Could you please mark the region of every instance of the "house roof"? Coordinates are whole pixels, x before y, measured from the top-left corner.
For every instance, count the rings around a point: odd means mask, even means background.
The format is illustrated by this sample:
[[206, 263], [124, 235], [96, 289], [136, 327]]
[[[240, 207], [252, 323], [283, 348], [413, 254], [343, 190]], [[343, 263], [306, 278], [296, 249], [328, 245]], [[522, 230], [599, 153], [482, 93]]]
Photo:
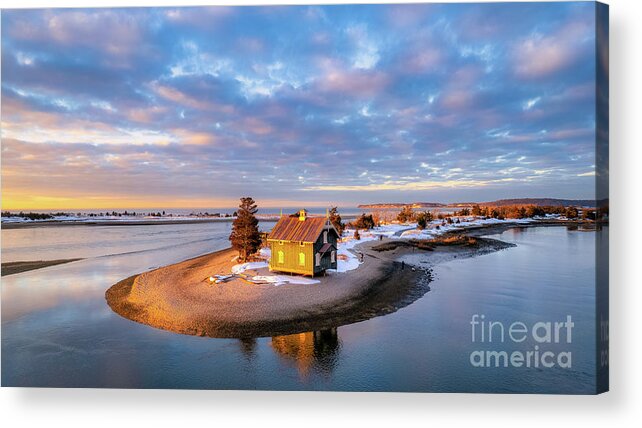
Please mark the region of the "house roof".
[[323, 254], [332, 249], [337, 249], [330, 243], [326, 243], [319, 249], [319, 253]]
[[[299, 220], [299, 217], [282, 216], [278, 221], [268, 236], [268, 240], [277, 240], [303, 242], [314, 243], [327, 225], [327, 217], [306, 217], [304, 221]], [[330, 225], [333, 230], [335, 229]]]

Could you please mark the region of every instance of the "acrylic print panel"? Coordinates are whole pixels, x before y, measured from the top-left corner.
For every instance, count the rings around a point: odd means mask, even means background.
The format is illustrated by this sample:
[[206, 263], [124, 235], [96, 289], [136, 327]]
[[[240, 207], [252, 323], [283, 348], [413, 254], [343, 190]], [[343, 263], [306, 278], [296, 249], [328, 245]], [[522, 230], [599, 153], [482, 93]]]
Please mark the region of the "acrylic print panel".
[[608, 390], [608, 8], [593, 2], [499, 3], [2, 10], [2, 386], [451, 392], [592, 394]]

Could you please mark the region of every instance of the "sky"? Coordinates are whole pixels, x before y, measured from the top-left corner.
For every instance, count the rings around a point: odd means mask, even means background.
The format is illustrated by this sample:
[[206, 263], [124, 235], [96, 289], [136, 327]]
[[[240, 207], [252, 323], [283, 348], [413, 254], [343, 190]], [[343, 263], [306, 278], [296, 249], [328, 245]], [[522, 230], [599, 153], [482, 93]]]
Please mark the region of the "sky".
[[2, 209], [229, 207], [237, 205], [239, 196], [253, 196], [261, 206], [353, 206], [360, 203], [434, 201], [439, 202], [474, 201], [527, 197], [594, 198], [595, 186], [595, 115], [596, 45], [594, 3], [516, 3], [337, 6], [2, 10]]

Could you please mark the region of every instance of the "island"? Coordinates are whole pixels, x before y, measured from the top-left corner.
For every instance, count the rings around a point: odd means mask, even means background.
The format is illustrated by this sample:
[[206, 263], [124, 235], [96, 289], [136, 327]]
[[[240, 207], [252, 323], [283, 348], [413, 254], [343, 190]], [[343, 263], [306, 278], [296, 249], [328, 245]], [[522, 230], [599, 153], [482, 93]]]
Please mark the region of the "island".
[[[372, 214], [365, 214], [344, 225], [335, 208], [324, 216], [310, 216], [305, 210], [289, 215], [282, 215], [269, 233], [259, 234], [254, 201], [249, 197], [241, 205], [230, 240], [232, 247], [129, 277], [112, 286], [106, 293], [107, 303], [115, 312], [128, 319], [158, 328], [180, 333], [203, 336], [237, 338], [271, 336], [321, 330], [364, 320], [393, 312], [413, 302], [429, 291], [433, 266], [460, 257], [471, 257], [508, 248], [514, 245], [484, 236], [510, 228], [554, 225], [590, 229], [597, 225], [586, 209], [581, 220], [577, 209], [553, 207], [534, 210], [537, 215], [526, 219], [524, 207], [499, 209], [499, 219], [485, 215], [495, 211], [474, 208], [475, 215], [468, 209], [443, 215], [403, 208], [394, 221], [374, 221]], [[504, 218], [508, 214], [522, 217]]]

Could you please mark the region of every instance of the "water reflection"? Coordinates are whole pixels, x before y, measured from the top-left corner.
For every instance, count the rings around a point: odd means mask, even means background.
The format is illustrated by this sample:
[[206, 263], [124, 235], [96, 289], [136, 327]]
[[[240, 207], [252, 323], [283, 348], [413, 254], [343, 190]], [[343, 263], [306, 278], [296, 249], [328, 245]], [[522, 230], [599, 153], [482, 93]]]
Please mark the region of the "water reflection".
[[256, 338], [242, 338], [244, 339], [239, 339], [239, 343], [241, 352], [247, 361], [252, 361], [256, 355], [257, 347], [257, 342]]
[[[220, 225], [209, 241], [194, 240], [187, 234], [182, 244], [170, 251], [152, 246], [148, 251], [90, 258], [73, 263], [2, 277], [2, 386], [221, 389], [249, 389], [373, 391], [492, 392], [588, 393], [595, 390], [595, 320], [596, 258], [608, 250], [608, 227], [597, 233], [569, 232], [563, 227], [514, 229], [491, 236], [517, 245], [510, 249], [473, 258], [457, 260], [434, 267], [433, 293], [392, 314], [340, 327], [341, 339], [335, 329], [269, 338], [246, 339], [213, 339], [177, 334], [139, 324], [116, 315], [105, 303], [104, 290], [119, 280], [145, 270], [149, 266], [169, 264], [228, 246], [226, 225]], [[569, 349], [573, 352], [573, 370], [480, 370], [470, 365], [470, 316], [476, 312], [506, 323], [517, 320], [529, 323], [560, 319], [571, 313], [576, 329]], [[64, 229], [65, 239], [79, 243], [68, 249], [71, 258], [83, 252], [81, 227], [69, 227]], [[608, 277], [608, 269], [598, 266], [597, 278]], [[21, 246], [39, 247], [25, 237]], [[8, 243], [2, 230], [3, 247]], [[116, 252], [127, 252], [127, 245]], [[132, 230], [132, 242], [138, 240]]]
[[276, 354], [289, 362], [293, 362], [302, 377], [306, 377], [313, 371], [326, 375], [330, 375], [334, 369], [337, 363], [341, 346], [336, 327], [324, 330], [281, 336], [272, 337], [271, 345]]

